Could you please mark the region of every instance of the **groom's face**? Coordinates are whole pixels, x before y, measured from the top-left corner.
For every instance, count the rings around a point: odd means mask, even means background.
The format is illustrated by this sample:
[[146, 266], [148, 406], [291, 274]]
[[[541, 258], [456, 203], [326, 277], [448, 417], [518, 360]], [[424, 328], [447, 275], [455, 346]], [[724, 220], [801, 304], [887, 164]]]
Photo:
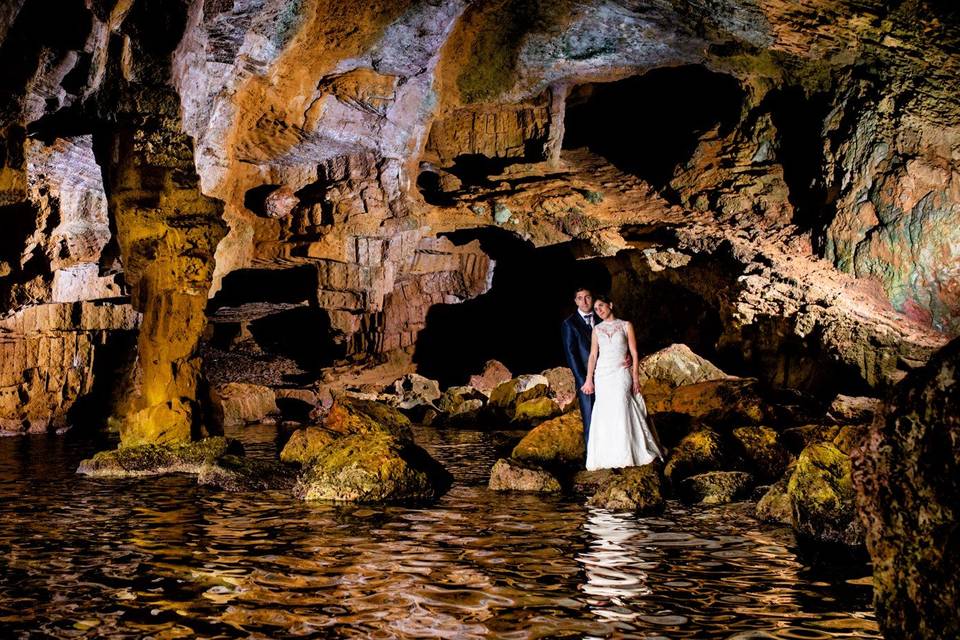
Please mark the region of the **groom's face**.
[[584, 313], [588, 313], [592, 311], [593, 307], [593, 298], [591, 292], [587, 290], [581, 290], [576, 292], [575, 301], [580, 311]]

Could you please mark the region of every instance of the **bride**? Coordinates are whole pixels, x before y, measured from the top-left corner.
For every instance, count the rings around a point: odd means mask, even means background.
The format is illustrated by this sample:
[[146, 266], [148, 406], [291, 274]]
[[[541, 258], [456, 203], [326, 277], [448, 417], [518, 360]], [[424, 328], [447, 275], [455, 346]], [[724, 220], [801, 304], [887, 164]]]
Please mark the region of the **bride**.
[[[591, 418], [592, 429], [587, 445], [586, 468], [590, 470], [645, 465], [656, 459], [663, 460], [663, 454], [647, 421], [646, 407], [640, 392], [638, 377], [638, 361], [635, 335], [632, 323], [615, 318], [612, 301], [599, 295], [595, 301], [595, 311], [602, 321], [593, 329], [586, 381], [582, 388], [585, 394], [596, 393]], [[628, 348], [631, 356], [631, 367], [623, 366]]]

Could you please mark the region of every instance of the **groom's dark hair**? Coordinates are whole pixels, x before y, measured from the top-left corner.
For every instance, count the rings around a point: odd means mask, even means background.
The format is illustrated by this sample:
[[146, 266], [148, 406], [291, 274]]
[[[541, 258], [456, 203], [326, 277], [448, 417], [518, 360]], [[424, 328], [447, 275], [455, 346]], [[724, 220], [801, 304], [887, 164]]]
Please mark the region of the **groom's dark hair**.
[[582, 286], [576, 286], [574, 290], [573, 289], [574, 296], [581, 291], [585, 291], [593, 295], [593, 291], [590, 287], [581, 285]]

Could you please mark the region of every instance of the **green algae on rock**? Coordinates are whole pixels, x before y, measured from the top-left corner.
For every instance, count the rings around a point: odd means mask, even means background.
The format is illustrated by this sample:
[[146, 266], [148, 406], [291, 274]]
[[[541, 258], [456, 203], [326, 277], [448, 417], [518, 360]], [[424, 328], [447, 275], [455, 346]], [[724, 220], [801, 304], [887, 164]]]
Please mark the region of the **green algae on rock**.
[[528, 432], [512, 451], [511, 458], [527, 463], [551, 468], [581, 465], [585, 457], [585, 448], [581, 415], [578, 409], [542, 423]]
[[397, 409], [381, 402], [341, 396], [332, 405], [324, 420], [324, 428], [337, 434], [345, 435], [369, 433], [386, 433], [404, 439], [412, 440], [411, 421]]
[[238, 442], [219, 436], [197, 441], [173, 445], [151, 444], [126, 447], [100, 452], [80, 463], [77, 473], [94, 477], [129, 477], [159, 475], [174, 473], [199, 473], [203, 466], [212, 463], [228, 454], [242, 454], [243, 448]]
[[723, 469], [728, 457], [720, 435], [715, 431], [707, 429], [700, 429], [685, 436], [676, 447], [672, 450], [664, 470], [664, 475], [674, 482], [695, 474]]
[[768, 427], [760, 426], [758, 427], [740, 427], [733, 430], [732, 435], [734, 441], [738, 446], [739, 452], [746, 462], [748, 466], [760, 480], [771, 481], [781, 477], [792, 459], [791, 454], [780, 444], [778, 432]]
[[855, 510], [850, 458], [830, 442], [809, 444], [801, 453], [789, 481], [787, 490], [791, 501], [795, 528], [801, 536], [821, 542], [836, 543], [852, 546], [863, 545], [863, 528]]
[[753, 475], [740, 471], [712, 471], [706, 473], [694, 475], [683, 479], [678, 486], [677, 493], [680, 498], [686, 502], [708, 505], [723, 504], [746, 498], [753, 484]]
[[789, 475], [786, 475], [771, 486], [757, 502], [755, 514], [760, 521], [793, 525], [793, 512], [790, 497], [787, 491]]
[[200, 467], [197, 478], [197, 484], [214, 486], [224, 490], [233, 492], [290, 489], [294, 484], [297, 475], [290, 466], [273, 460], [258, 460], [232, 455], [226, 455], [211, 463], [207, 463]]
[[293, 432], [282, 450], [280, 454], [280, 461], [287, 463], [308, 464], [318, 456], [324, 448], [337, 439], [340, 435], [322, 427], [316, 426], [310, 426], [303, 429], [299, 429]]
[[512, 422], [525, 424], [536, 423], [553, 417], [560, 413], [560, 409], [557, 405], [551, 398], [545, 396], [524, 401], [516, 405], [513, 417]]

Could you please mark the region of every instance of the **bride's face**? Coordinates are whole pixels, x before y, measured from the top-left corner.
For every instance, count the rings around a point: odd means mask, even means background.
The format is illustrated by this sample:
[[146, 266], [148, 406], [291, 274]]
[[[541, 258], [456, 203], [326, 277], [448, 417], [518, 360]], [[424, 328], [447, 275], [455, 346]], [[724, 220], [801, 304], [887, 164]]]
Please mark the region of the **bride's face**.
[[602, 301], [597, 300], [594, 305], [594, 311], [603, 321], [609, 318], [612, 312], [612, 305]]

